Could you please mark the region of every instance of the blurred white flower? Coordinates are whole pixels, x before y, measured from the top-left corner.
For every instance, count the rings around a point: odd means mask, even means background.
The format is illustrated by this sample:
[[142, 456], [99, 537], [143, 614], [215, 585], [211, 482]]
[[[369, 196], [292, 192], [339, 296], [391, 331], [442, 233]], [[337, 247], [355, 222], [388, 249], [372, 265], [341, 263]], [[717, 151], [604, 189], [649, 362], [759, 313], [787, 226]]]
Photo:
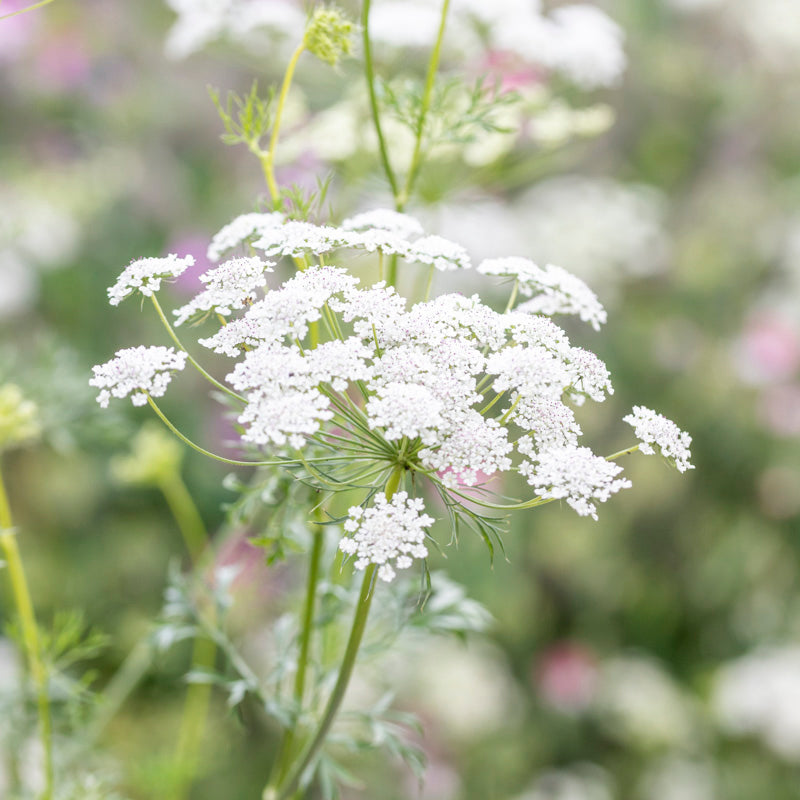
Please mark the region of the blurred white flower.
[[547, 770], [541, 773], [530, 790], [519, 796], [514, 800], [613, 800], [614, 794], [612, 782], [607, 772], [598, 766], [590, 763], [578, 763], [563, 768]]
[[605, 293], [626, 278], [644, 277], [663, 271], [666, 267], [669, 248], [664, 226], [665, 206], [663, 197], [654, 188], [636, 184], [626, 185], [607, 179], [572, 175], [543, 181], [520, 197], [513, 210], [519, 226], [527, 235], [526, 249], [536, 261], [569, 265], [570, 270]]
[[642, 800], [713, 800], [717, 797], [713, 770], [710, 764], [679, 757], [670, 756], [649, 767], [641, 780], [640, 793]]
[[760, 738], [767, 747], [779, 756], [794, 762], [800, 762], [800, 645], [787, 645], [752, 653], [735, 660], [722, 667], [718, 673], [713, 699], [713, 706], [720, 724], [725, 731], [735, 735], [751, 734]]
[[601, 665], [594, 709], [610, 734], [632, 746], [647, 749], [655, 747], [685, 746], [693, 740], [695, 730], [694, 707], [678, 686], [655, 661], [641, 657], [628, 656], [608, 660]]

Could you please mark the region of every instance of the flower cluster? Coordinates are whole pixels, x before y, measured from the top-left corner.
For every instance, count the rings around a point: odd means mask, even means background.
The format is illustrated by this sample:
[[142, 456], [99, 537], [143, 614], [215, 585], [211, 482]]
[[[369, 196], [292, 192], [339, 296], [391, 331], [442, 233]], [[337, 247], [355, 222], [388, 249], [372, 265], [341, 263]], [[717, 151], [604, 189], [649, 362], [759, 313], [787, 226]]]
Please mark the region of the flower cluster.
[[208, 250], [209, 259], [216, 261], [226, 252], [246, 242], [269, 257], [287, 256], [300, 259], [312, 255], [323, 255], [343, 248], [358, 249], [401, 257], [406, 261], [431, 265], [442, 271], [471, 267], [471, 261], [465, 249], [456, 243], [439, 236], [425, 234], [419, 222], [407, 215], [385, 209], [377, 209], [345, 220], [341, 226], [318, 225], [305, 221], [289, 220], [279, 213], [249, 213], [238, 217], [226, 226], [214, 237]]
[[[269, 289], [266, 277], [273, 263], [250, 257], [233, 258], [203, 274], [198, 296], [175, 312], [178, 324], [197, 317], [203, 323], [222, 322], [199, 344], [237, 360], [225, 379], [242, 405], [237, 413], [243, 441], [272, 451], [277, 459], [303, 467], [311, 480], [327, 488], [353, 488], [349, 476], [372, 477], [372, 507], [352, 509], [342, 550], [357, 556], [356, 567], [378, 564], [384, 581], [425, 553], [423, 530], [433, 521], [420, 513], [423, 504], [399, 490], [390, 503], [380, 492], [390, 472], [411, 473], [430, 482], [445, 501], [467, 515], [475, 494], [462, 492], [500, 473], [518, 472], [538, 494], [529, 506], [561, 498], [580, 515], [597, 518], [597, 504], [630, 485], [618, 466], [579, 444], [582, 432], [573, 410], [588, 400], [602, 402], [613, 390], [606, 365], [594, 354], [573, 344], [548, 315], [574, 313], [598, 329], [606, 313], [586, 284], [558, 267], [541, 268], [525, 258], [488, 259], [479, 265], [480, 274], [514, 278], [512, 297], [504, 313], [490, 308], [477, 295], [445, 294], [411, 305], [383, 280], [366, 286], [342, 267], [308, 263], [316, 256], [343, 248], [378, 250], [442, 269], [469, 266], [469, 255], [453, 242], [426, 235], [418, 221], [408, 215], [377, 208], [334, 226], [287, 220], [280, 214], [249, 214], [236, 219], [215, 237], [210, 251], [216, 256], [247, 241], [271, 257], [294, 256], [303, 268], [281, 285]], [[101, 389], [100, 403], [130, 394], [137, 405], [164, 392], [172, 370], [183, 368], [185, 354], [159, 347], [123, 350], [108, 364], [96, 368], [92, 384]], [[661, 452], [682, 471], [689, 468], [689, 437], [659, 414], [637, 407], [627, 420], [635, 427], [643, 452]], [[152, 266], [151, 275], [162, 275], [161, 260], [151, 258]], [[129, 267], [117, 285], [133, 286]], [[137, 288], [146, 295], [154, 287], [142, 278]], [[517, 293], [527, 299], [514, 309]]]
[[194, 257], [190, 255], [178, 257], [175, 253], [163, 258], [145, 258], [134, 261], [123, 271], [114, 285], [108, 289], [109, 302], [113, 305], [118, 305], [123, 299], [137, 291], [146, 296], [150, 296], [159, 290], [163, 279], [176, 278], [183, 273], [186, 269], [194, 264]]
[[97, 399], [102, 407], [106, 408], [112, 396], [120, 399], [130, 395], [132, 403], [137, 406], [145, 405], [148, 395], [155, 397], [163, 396], [171, 379], [172, 371], [184, 369], [187, 356], [182, 352], [176, 352], [174, 348], [158, 346], [152, 347], [139, 346], [118, 351], [112, 360], [104, 364], [93, 367], [94, 377], [89, 381], [90, 385], [101, 390]]
[[363, 571], [369, 564], [379, 565], [378, 577], [389, 583], [395, 576], [395, 569], [405, 569], [411, 566], [414, 558], [427, 558], [428, 552], [424, 544], [426, 529], [434, 523], [433, 517], [420, 513], [424, 508], [422, 500], [409, 498], [406, 492], [397, 492], [389, 501], [383, 492], [374, 496], [374, 505], [366, 510], [359, 506], [350, 507], [348, 520], [344, 524], [344, 530], [351, 535], [343, 538], [338, 545], [344, 554], [356, 556], [355, 567]]
[[636, 437], [640, 440], [639, 451], [645, 454], [651, 454], [660, 453], [663, 457], [672, 462], [679, 471], [684, 472], [695, 467], [689, 461], [691, 454], [689, 448], [692, 440], [689, 434], [679, 429], [675, 423], [652, 410], [642, 406], [634, 406], [632, 413], [623, 418], [625, 422], [631, 425], [634, 429]]

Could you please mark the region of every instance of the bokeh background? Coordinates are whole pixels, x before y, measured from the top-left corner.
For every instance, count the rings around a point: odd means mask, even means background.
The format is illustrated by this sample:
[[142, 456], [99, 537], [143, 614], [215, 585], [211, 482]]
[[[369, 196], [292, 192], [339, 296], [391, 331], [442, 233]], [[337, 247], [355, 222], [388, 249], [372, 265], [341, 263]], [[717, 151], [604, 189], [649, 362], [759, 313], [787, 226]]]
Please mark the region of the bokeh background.
[[[432, 159], [412, 208], [432, 230], [467, 245], [475, 257], [518, 254], [556, 263], [584, 277], [608, 307], [610, 320], [601, 333], [573, 325], [569, 333], [608, 362], [617, 394], [581, 421], [599, 453], [621, 449], [630, 439], [619, 419], [637, 402], [656, 409], [692, 433], [695, 470], [681, 477], [654, 458], [631, 458], [624, 466], [635, 487], [602, 506], [598, 523], [553, 505], [515, 517], [493, 566], [482, 543], [467, 536], [434, 562], [493, 615], [486, 633], [463, 641], [440, 637], [390, 669], [400, 707], [421, 716], [429, 768], [422, 788], [404, 766], [376, 755], [356, 769], [367, 787], [345, 789], [346, 797], [448, 800], [792, 800], [800, 797], [800, 134], [800, 7], [792, 0], [609, 0], [601, 5], [624, 31], [627, 66], [616, 87], [577, 86], [491, 53], [444, 47], [443, 70], [447, 75], [492, 75], [523, 93], [520, 115], [508, 117], [514, 133], [487, 138], [458, 153], [444, 147]], [[278, 81], [290, 50], [286, 36], [215, 39], [175, 28], [177, 11], [154, 0], [138, 3], [57, 0], [42, 9], [0, 21], [0, 383], [14, 382], [41, 408], [41, 438], [4, 454], [2, 464], [39, 616], [47, 623], [65, 608], [82, 610], [88, 624], [109, 636], [106, 648], [73, 671], [95, 670], [95, 687], [105, 686], [160, 612], [170, 561], [186, 561], [180, 534], [162, 491], [126, 484], [112, 467], [149, 416], [123, 403], [102, 413], [87, 384], [91, 367], [127, 345], [168, 343], [156, 317], [133, 301], [110, 309], [104, 291], [132, 258], [193, 252], [201, 272], [209, 236], [266, 194], [260, 168], [247, 152], [220, 143], [221, 125], [205, 87], [246, 90], [255, 76], [262, 87]], [[301, 63], [286, 126], [279, 179], [307, 186], [333, 172], [328, 202], [336, 219], [389, 199], [362, 122], [365, 105], [357, 59], [335, 72], [310, 59]], [[164, 757], [176, 738], [189, 650], [178, 647], [157, 658], [106, 730], [94, 756], [127, 798], [154, 798]], [[225, 521], [225, 469], [187, 452], [181, 470], [223, 562], [246, 561], [249, 571], [237, 595], [236, 634], [257, 660], [263, 627], [282, 610], [298, 564], [263, 569], [263, 555]], [[196, 799], [260, 797], [276, 732], [251, 706], [232, 712], [216, 697]], [[223, 446], [228, 432], [214, 419], [214, 407], [188, 375], [172, 388], [163, 406], [195, 439]], [[424, 75], [426, 49], [381, 47], [378, 68], [385, 74]], [[13, 693], [18, 663], [11, 640], [0, 637], [0, 692]], [[5, 749], [18, 749], [31, 728], [8, 713], [0, 722]], [[176, 305], [184, 302], [190, 287], [181, 281], [164, 291]], [[15, 0], [4, 0], [0, 13], [23, 7]]]

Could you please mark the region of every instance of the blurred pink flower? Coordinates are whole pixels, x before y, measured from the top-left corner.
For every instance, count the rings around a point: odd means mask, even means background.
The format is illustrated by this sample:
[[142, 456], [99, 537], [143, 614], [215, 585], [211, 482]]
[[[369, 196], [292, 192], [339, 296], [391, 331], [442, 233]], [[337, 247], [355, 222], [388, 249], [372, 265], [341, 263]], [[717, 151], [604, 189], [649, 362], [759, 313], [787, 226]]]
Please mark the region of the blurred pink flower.
[[587, 708], [592, 702], [597, 684], [598, 674], [594, 656], [588, 648], [578, 643], [566, 641], [556, 644], [543, 653], [533, 671], [534, 684], [546, 704], [557, 710], [567, 713], [577, 713]]
[[190, 255], [194, 256], [195, 261], [194, 265], [188, 268], [170, 285], [176, 293], [187, 297], [196, 295], [203, 287], [199, 280], [199, 276], [205, 272], [212, 266], [205, 254], [211, 237], [206, 234], [198, 232], [184, 232], [175, 235], [169, 242], [165, 249], [165, 253], [176, 253], [181, 256]]
[[36, 71], [41, 82], [52, 90], [74, 89], [87, 82], [91, 71], [91, 64], [85, 43], [81, 37], [72, 33], [50, 37], [37, 57]]
[[[40, 26], [40, 16], [35, 12], [26, 12], [0, 21], [0, 62], [13, 62], [23, 54], [38, 31]], [[32, 3], [27, 0], [5, 0], [0, 7], [0, 16], [8, 15], [25, 8]]]
[[778, 316], [769, 316], [763, 313], [748, 320], [734, 348], [734, 362], [740, 377], [746, 382], [756, 384], [779, 381], [791, 376], [800, 367], [800, 334], [795, 326]]
[[518, 90], [543, 82], [545, 74], [542, 70], [530, 65], [521, 63], [518, 57], [508, 52], [494, 50], [487, 53], [479, 71], [480, 74], [488, 75], [488, 86], [498, 81], [500, 93]]
[[788, 437], [800, 436], [800, 384], [789, 384], [771, 387], [765, 390], [759, 399], [758, 410], [758, 415], [763, 425], [773, 433], [779, 436]]

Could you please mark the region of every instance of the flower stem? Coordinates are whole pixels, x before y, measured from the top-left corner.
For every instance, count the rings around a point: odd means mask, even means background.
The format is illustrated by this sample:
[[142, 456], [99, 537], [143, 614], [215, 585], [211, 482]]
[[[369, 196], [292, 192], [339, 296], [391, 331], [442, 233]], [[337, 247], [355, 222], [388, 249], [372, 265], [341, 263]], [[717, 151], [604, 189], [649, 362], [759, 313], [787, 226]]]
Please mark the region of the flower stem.
[[168, 429], [183, 442], [196, 451], [206, 456], [223, 463], [239, 466], [296, 466], [301, 464], [339, 460], [335, 458], [290, 459], [266, 461], [245, 461], [226, 458], [205, 449], [194, 443], [178, 430], [175, 426], [164, 414], [149, 394], [146, 400]]
[[[187, 690], [175, 754], [175, 774], [170, 786], [169, 796], [174, 800], [181, 800], [186, 797], [197, 768], [199, 752], [208, 714], [211, 687], [210, 683], [190, 683]], [[203, 554], [208, 544], [208, 534], [201, 516], [177, 469], [168, 477], [161, 481], [159, 485], [181, 533], [195, 571], [199, 571]], [[192, 671], [209, 671], [213, 669], [216, 658], [216, 647], [213, 641], [203, 636], [197, 636], [194, 641], [191, 664]]]
[[605, 460], [609, 461], [613, 461], [623, 456], [631, 454], [639, 450], [640, 445], [637, 444], [630, 447], [605, 457]]
[[[287, 800], [295, 794], [306, 770], [317, 755], [338, 712], [348, 686], [365, 629], [375, 587], [376, 565], [370, 564], [365, 570], [356, 610], [347, 644], [336, 682], [316, 731], [307, 744], [284, 781], [268, 784], [263, 793], [263, 800]], [[391, 499], [399, 486], [404, 470], [403, 465], [397, 465], [391, 474], [385, 486], [385, 493], [387, 500]]]
[[241, 402], [246, 402], [245, 398], [230, 389], [212, 377], [188, 352], [179, 339], [173, 329], [166, 317], [154, 293], [151, 298], [157, 313], [171, 338], [178, 348], [186, 354], [189, 361], [212, 385]]
[[517, 279], [514, 283], [512, 291], [507, 304], [505, 308], [503, 313], [506, 314], [511, 310], [517, 297], [519, 286], [519, 280]]
[[283, 204], [279, 188], [276, 181], [274, 171], [274, 161], [279, 135], [281, 123], [287, 97], [297, 63], [305, 48], [305, 44], [301, 43], [294, 51], [287, 66], [280, 92], [271, 134], [268, 151], [260, 155], [260, 159], [265, 178], [271, 197], [276, 208], [281, 209]]
[[[375, 78], [371, 44], [369, 36], [369, 17], [371, 4], [370, 0], [364, 0], [362, 7], [362, 27], [365, 73], [370, 103], [371, 112], [379, 146], [379, 151], [385, 174], [390, 185], [393, 197], [397, 198], [399, 190], [397, 181], [389, 159], [385, 139], [380, 121], [379, 109], [375, 87]], [[380, 256], [381, 278], [382, 280], [382, 252]]]
[[40, 735], [43, 751], [43, 768], [45, 785], [40, 796], [42, 800], [49, 800], [53, 797], [54, 785], [52, 742], [52, 726], [48, 690], [48, 681], [47, 672], [42, 660], [37, 623], [26, 578], [13, 527], [11, 511], [1, 473], [0, 474], [0, 542], [11, 584], [14, 602], [19, 617], [28, 666], [36, 688]]
[[438, 67], [450, 0], [443, 0], [440, 22], [436, 41], [430, 57], [417, 127], [415, 144], [411, 162], [404, 187], [400, 194], [395, 196], [397, 210], [402, 212], [410, 197], [421, 166], [422, 144], [427, 114], [430, 107], [436, 74]]
[[[313, 536], [300, 638], [300, 644], [294, 684], [294, 701], [298, 710], [302, 707], [308, 664], [316, 598], [320, 562], [324, 539], [324, 533], [321, 525], [314, 525]], [[280, 782], [284, 779], [289, 768], [295, 740], [296, 728], [292, 727], [286, 730], [276, 762], [276, 781]], [[320, 522], [321, 512], [317, 510], [316, 516]]]

